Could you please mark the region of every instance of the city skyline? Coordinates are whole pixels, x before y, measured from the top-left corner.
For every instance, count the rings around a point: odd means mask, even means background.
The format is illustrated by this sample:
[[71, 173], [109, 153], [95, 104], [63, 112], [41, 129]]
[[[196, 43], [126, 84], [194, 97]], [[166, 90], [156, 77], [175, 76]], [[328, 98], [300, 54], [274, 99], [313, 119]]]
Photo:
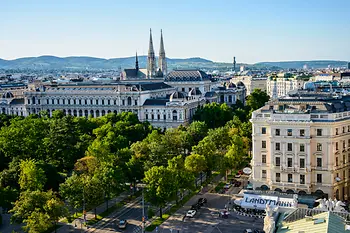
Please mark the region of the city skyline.
[[58, 3], [50, 3], [40, 0], [32, 0], [30, 4], [20, 0], [16, 2], [0, 3], [0, 12], [3, 16], [0, 31], [5, 32], [0, 39], [0, 58], [8, 60], [24, 57], [35, 57], [45, 55], [49, 55], [61, 57], [76, 56], [84, 56], [104, 58], [130, 57], [134, 55], [136, 51], [141, 55], [147, 54], [149, 28], [152, 28], [157, 55], [160, 41], [160, 30], [163, 30], [164, 41], [167, 57], [178, 58], [200, 57], [218, 62], [232, 62], [232, 57], [236, 56], [239, 63], [254, 63], [264, 61], [317, 60], [350, 60], [350, 48], [347, 41], [350, 33], [346, 28], [350, 18], [345, 12], [350, 6], [350, 2], [340, 0], [331, 3], [327, 1], [312, 1], [304, 2], [300, 0], [287, 3], [270, 0], [260, 4], [257, 0], [252, 3], [245, 3], [237, 1], [220, 1], [216, 3], [204, 2], [195, 0], [190, 2], [180, 1], [165, 4], [160, 1], [144, 1], [136, 0], [131, 3], [104, 0], [98, 4], [91, 1], [82, 1], [78, 0], [73, 3], [62, 1]]

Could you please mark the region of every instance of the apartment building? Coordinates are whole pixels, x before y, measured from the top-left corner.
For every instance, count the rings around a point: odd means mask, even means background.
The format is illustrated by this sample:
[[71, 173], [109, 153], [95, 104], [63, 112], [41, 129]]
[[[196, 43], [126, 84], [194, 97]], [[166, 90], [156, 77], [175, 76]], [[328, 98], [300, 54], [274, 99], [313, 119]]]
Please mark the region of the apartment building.
[[304, 83], [305, 81], [304, 80], [294, 76], [292, 74], [288, 73], [281, 73], [279, 74], [270, 76], [267, 80], [266, 86], [267, 94], [273, 99], [283, 96], [286, 96], [290, 91], [303, 88]]
[[271, 190], [302, 194], [325, 194], [329, 197], [347, 201], [350, 195], [350, 96], [333, 97], [330, 93], [320, 93], [300, 91], [294, 96], [283, 97], [271, 101], [265, 106], [253, 112], [251, 121], [253, 129], [253, 150], [251, 183], [255, 189]]

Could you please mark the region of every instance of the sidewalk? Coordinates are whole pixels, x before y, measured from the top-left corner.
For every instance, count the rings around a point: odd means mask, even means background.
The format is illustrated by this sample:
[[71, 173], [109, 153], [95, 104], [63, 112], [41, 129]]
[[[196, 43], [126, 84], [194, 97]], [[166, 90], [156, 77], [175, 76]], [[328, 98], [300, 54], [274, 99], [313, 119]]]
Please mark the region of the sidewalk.
[[[83, 216], [82, 216], [72, 221], [74, 222], [70, 223], [59, 223], [59, 225], [64, 225], [59, 228], [58, 228], [56, 232], [59, 233], [75, 232], [75, 223], [77, 228], [85, 230], [88, 228], [84, 226], [82, 226]], [[128, 197], [130, 191], [126, 191], [122, 193], [117, 197], [110, 200], [109, 201], [108, 206], [111, 207], [121, 202]], [[106, 205], [107, 204], [103, 203], [96, 208], [96, 214], [98, 215], [102, 213], [108, 209], [106, 209]], [[95, 218], [95, 215], [94, 208], [86, 213], [86, 221], [88, 221]]]

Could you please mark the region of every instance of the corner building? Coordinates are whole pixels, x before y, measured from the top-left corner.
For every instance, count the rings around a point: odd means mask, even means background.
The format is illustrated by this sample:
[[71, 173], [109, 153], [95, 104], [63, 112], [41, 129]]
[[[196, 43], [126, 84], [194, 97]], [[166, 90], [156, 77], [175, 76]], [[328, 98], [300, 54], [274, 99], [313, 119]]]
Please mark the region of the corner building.
[[282, 191], [287, 193], [310, 194], [323, 195], [340, 200], [348, 200], [350, 192], [350, 96], [341, 96], [334, 97], [328, 94], [300, 92], [295, 96], [282, 97], [269, 102], [263, 107], [253, 112], [251, 121], [253, 129], [253, 150], [251, 182], [254, 189]]

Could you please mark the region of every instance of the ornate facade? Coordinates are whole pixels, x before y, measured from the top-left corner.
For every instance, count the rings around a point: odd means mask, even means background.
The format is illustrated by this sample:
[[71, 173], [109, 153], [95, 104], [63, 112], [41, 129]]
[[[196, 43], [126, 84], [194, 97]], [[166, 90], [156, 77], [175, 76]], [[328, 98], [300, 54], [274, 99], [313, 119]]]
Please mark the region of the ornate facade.
[[346, 96], [334, 98], [331, 94], [304, 93], [300, 91], [297, 96], [290, 96], [274, 100], [252, 114], [253, 137], [252, 182], [255, 189], [267, 189], [291, 193], [326, 194], [339, 200], [347, 200], [350, 196], [350, 97]]
[[43, 85], [39, 88], [33, 88], [24, 93], [24, 97], [25, 115], [32, 114], [36, 114], [42, 111], [47, 111], [51, 117], [53, 111], [60, 110], [65, 114], [81, 117], [86, 117], [90, 116], [95, 117], [103, 116], [111, 112], [118, 113], [125, 111], [133, 112], [137, 115], [140, 121], [148, 121], [156, 127], [165, 128], [177, 127], [181, 124], [184, 125], [190, 122], [194, 113], [198, 106], [205, 104], [205, 99], [200, 95], [190, 95], [178, 92], [172, 87], [164, 83], [137, 83], [139, 84], [120, 82], [111, 84], [81, 83], [64, 84], [56, 85], [49, 84]]

